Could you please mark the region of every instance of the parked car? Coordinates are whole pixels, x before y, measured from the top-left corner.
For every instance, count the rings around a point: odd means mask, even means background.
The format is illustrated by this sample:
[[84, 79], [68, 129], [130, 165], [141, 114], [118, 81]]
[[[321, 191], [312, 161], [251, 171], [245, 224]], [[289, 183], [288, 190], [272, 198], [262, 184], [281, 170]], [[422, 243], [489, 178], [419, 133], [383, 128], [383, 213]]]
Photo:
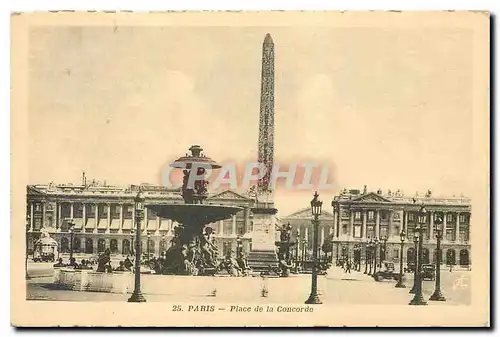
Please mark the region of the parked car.
[[435, 266], [432, 264], [423, 264], [421, 274], [422, 280], [435, 280], [436, 274]]
[[397, 280], [399, 279], [399, 275], [400, 274], [395, 271], [395, 266], [394, 262], [388, 261], [383, 261], [381, 265], [382, 265], [381, 270], [377, 271], [373, 276], [374, 279], [379, 282], [384, 280], [387, 279], [393, 280]]
[[414, 273], [416, 268], [416, 266], [415, 262], [408, 262], [406, 268], [404, 270], [405, 273]]

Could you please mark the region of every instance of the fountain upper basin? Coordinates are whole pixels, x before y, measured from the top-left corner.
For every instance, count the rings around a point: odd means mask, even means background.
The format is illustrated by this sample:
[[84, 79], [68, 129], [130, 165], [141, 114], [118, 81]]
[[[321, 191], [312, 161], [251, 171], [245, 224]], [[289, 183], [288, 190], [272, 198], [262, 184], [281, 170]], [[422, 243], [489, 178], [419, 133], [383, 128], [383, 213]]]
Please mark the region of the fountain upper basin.
[[151, 205], [146, 205], [148, 209], [152, 209], [158, 216], [172, 220], [186, 225], [193, 224], [207, 224], [227, 219], [244, 209], [242, 207], [208, 204], [149, 204]]

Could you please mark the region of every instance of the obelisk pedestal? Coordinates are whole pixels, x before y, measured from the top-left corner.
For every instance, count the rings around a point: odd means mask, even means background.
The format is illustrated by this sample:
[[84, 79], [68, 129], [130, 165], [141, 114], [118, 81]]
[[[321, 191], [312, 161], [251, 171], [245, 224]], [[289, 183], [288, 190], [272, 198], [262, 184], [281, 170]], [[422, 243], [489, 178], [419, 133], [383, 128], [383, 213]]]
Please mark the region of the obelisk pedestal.
[[275, 243], [276, 239], [276, 218], [277, 208], [253, 208], [252, 211], [253, 216], [252, 247], [248, 256], [248, 265], [253, 271], [258, 273], [264, 271], [268, 271], [270, 267], [275, 269], [278, 265], [278, 261], [276, 253], [276, 247]]

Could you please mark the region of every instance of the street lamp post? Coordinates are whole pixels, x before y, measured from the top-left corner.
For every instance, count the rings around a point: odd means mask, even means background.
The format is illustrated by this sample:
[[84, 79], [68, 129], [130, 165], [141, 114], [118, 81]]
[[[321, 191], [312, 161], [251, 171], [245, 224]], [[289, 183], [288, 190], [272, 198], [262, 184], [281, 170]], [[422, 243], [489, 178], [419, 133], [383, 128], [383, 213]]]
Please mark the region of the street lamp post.
[[302, 268], [304, 269], [305, 264], [306, 250], [307, 243], [307, 239], [303, 239], [302, 242]]
[[369, 261], [369, 268], [368, 275], [372, 275], [373, 256], [373, 240], [371, 237], [367, 245], [368, 249]]
[[68, 227], [68, 231], [70, 234], [70, 255], [69, 260], [71, 265], [73, 258], [73, 254], [74, 246], [73, 248], [74, 241], [74, 224], [73, 219], [69, 219], [67, 223]]
[[404, 244], [406, 236], [406, 233], [403, 228], [400, 233], [400, 258], [399, 256], [400, 262], [400, 266], [399, 277], [398, 281], [395, 286], [397, 288], [406, 288], [406, 287], [403, 282], [403, 277], [404, 275], [403, 270]]
[[364, 250], [365, 254], [365, 267], [364, 274], [367, 274], [368, 262], [368, 257], [369, 255], [368, 250], [367, 243], [366, 239], [363, 239]]
[[147, 260], [146, 260], [149, 264], [150, 258], [150, 242], [151, 234], [148, 233], [147, 236], [147, 258], [146, 256]]
[[434, 292], [428, 300], [435, 301], [446, 301], [446, 299], [443, 295], [441, 291], [440, 285], [441, 253], [441, 243], [443, 230], [442, 229], [442, 223], [443, 221], [441, 217], [437, 216], [434, 221], [436, 225], [436, 237], [437, 241], [436, 258], [436, 271], [435, 288]]
[[418, 246], [419, 238], [418, 240], [419, 235], [417, 231], [415, 229], [413, 238], [414, 246], [414, 252], [413, 256], [414, 260], [414, 280], [413, 285], [409, 292], [410, 293], [415, 293], [417, 286], [417, 276], [418, 250]]
[[387, 256], [386, 252], [387, 246], [388, 237], [387, 236], [383, 236], [381, 239], [382, 244], [381, 247], [382, 248], [381, 253], [383, 250], [383, 254], [381, 254], [380, 261], [381, 262], [387, 260]]
[[242, 254], [242, 240], [240, 236], [238, 234], [236, 242], [237, 244], [237, 258], [241, 258]]
[[318, 236], [319, 224], [320, 222], [319, 217], [321, 213], [322, 203], [323, 202], [319, 200], [319, 196], [316, 190], [313, 198], [311, 202], [311, 211], [314, 218], [313, 222], [314, 226], [313, 239], [313, 264], [312, 275], [311, 292], [309, 298], [305, 302], [305, 304], [322, 304], [318, 294], [317, 283], [318, 261], [318, 255], [317, 257], [318, 249]]
[[300, 232], [298, 228], [297, 229], [296, 234], [296, 238], [295, 243], [296, 241], [295, 258], [295, 272], [297, 275], [298, 271], [299, 255], [300, 235]]
[[29, 245], [29, 232], [31, 228], [31, 219], [29, 215], [28, 215], [26, 220], [26, 247], [25, 266], [25, 278], [26, 280], [30, 280], [31, 278], [29, 275], [28, 271], [28, 267]]
[[427, 212], [424, 206], [421, 206], [419, 213], [419, 222], [417, 227], [418, 233], [418, 249], [417, 272], [416, 276], [417, 280], [416, 287], [413, 299], [410, 301], [409, 305], [427, 305], [427, 302], [423, 299], [422, 288], [422, 279], [421, 275], [422, 271], [423, 235], [424, 224], [426, 223], [427, 219]]
[[377, 266], [377, 251], [379, 248], [380, 243], [378, 238], [375, 238], [374, 243], [373, 256], [374, 254], [374, 269], [373, 273], [374, 275], [376, 274]]
[[136, 225], [135, 258], [135, 279], [134, 290], [131, 296], [128, 300], [128, 302], [147, 302], [143, 295], [141, 291], [140, 278], [140, 270], [141, 250], [140, 239], [141, 222], [144, 217], [144, 199], [141, 195], [141, 191], [140, 190], [135, 198], [135, 219]]
[[131, 242], [130, 253], [133, 254], [134, 254], [134, 238], [135, 232], [133, 228], [130, 230], [131, 238]]
[[285, 260], [286, 258], [287, 263], [290, 263], [291, 258], [290, 243], [291, 237], [292, 227], [289, 222], [285, 228], [287, 236], [286, 235], [287, 240], [286, 245]]

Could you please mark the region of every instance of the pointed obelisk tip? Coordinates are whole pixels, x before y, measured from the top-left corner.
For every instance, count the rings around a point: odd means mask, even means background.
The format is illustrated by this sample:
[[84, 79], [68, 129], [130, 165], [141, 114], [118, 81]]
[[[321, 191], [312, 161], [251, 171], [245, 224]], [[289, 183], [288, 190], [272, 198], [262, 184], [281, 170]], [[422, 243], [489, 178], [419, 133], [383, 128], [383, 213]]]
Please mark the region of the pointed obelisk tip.
[[264, 44], [273, 44], [273, 40], [270, 34], [268, 33], [267, 33], [264, 40]]

